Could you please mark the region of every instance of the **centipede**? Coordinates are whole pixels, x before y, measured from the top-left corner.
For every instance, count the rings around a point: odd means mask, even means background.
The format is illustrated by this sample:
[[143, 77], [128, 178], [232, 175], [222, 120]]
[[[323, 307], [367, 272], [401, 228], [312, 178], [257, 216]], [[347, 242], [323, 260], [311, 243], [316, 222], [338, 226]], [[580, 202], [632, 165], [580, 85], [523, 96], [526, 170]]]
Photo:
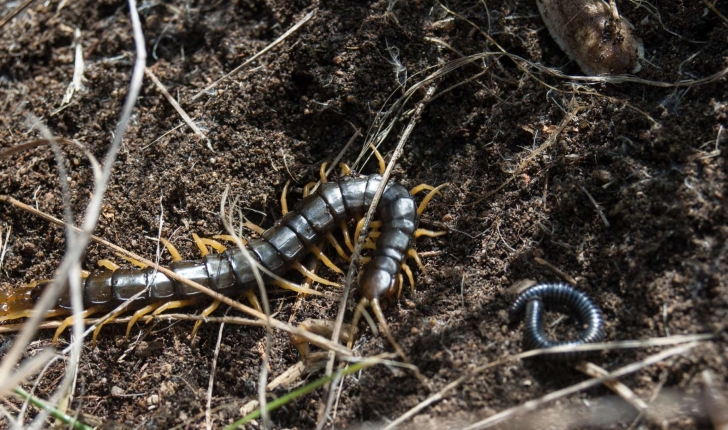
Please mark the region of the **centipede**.
[[[374, 250], [360, 261], [364, 266], [359, 277], [358, 290], [361, 297], [354, 316], [354, 327], [358, 321], [365, 306], [371, 307], [385, 334], [392, 340], [380, 304], [383, 298], [401, 293], [406, 275], [413, 291], [415, 284], [412, 270], [404, 260], [411, 258], [424, 270], [423, 264], [412, 246], [414, 239], [423, 236], [437, 237], [446, 233], [417, 228], [420, 216], [433, 196], [447, 184], [436, 187], [423, 184], [410, 190], [396, 181], [383, 182], [382, 174], [361, 175], [342, 165], [343, 174], [329, 182], [324, 172], [325, 164], [321, 167], [321, 184], [309, 193], [308, 184], [304, 189], [304, 198], [289, 212], [286, 199], [287, 184], [281, 196], [283, 217], [267, 230], [251, 225], [260, 235], [259, 239], [242, 242], [244, 247], [226, 247], [214, 239], [201, 238], [193, 233], [193, 238], [204, 256], [197, 260], [184, 260], [174, 246], [164, 238], [159, 240], [168, 248], [173, 260], [169, 268], [175, 274], [203, 285], [216, 292], [231, 298], [246, 297], [258, 311], [261, 307], [253, 291], [257, 284], [253, 266], [257, 264], [269, 273], [265, 277], [266, 283], [301, 292], [299, 286], [282, 278], [288, 272], [294, 269], [313, 280], [330, 285], [337, 285], [307, 270], [300, 261], [312, 253], [334, 271], [343, 273], [322, 251], [323, 243], [331, 243], [341, 257], [346, 260], [350, 258], [332, 234], [337, 228], [341, 228], [346, 246], [354, 252], [348, 225], [353, 221], [359, 220], [354, 233], [357, 238], [363, 226], [363, 216], [369, 208], [378, 189], [384, 187], [365, 247]], [[135, 311], [127, 326], [127, 338], [137, 320], [148, 315], [155, 316], [166, 310], [202, 303], [206, 297], [203, 293], [138, 262], [138, 267], [120, 268], [106, 259], [98, 263], [107, 269], [90, 271], [82, 281], [84, 312], [79, 316], [83, 319], [95, 314], [104, 314], [126, 303], [125, 312]], [[34, 282], [0, 297], [0, 322], [32, 316], [34, 305], [47, 283]], [[61, 295], [48, 317], [66, 316], [71, 313], [70, 297], [66, 293]], [[57, 342], [60, 335], [78, 316], [69, 316], [58, 326], [53, 341]], [[201, 312], [205, 316], [211, 314], [220, 303], [215, 301]], [[423, 191], [430, 191], [418, 205], [413, 196]], [[99, 324], [93, 334], [93, 343], [104, 324]], [[193, 339], [202, 321], [197, 321], [192, 332]], [[221, 239], [235, 241], [233, 236], [212, 236]], [[207, 253], [208, 245], [220, 252]], [[380, 174], [383, 163], [380, 159]]]

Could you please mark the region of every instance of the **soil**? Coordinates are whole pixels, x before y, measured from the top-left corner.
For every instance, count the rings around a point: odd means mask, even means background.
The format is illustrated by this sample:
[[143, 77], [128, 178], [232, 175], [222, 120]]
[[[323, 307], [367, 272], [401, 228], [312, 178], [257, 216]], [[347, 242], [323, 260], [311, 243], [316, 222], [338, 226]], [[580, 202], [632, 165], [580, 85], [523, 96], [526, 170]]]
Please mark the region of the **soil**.
[[[407, 142], [392, 177], [406, 185], [451, 184], [426, 210], [421, 226], [435, 230], [448, 227], [448, 236], [416, 240], [427, 272], [415, 268], [416, 293], [385, 301], [384, 311], [394, 336], [434, 391], [406, 371], [379, 365], [345, 379], [333, 420], [335, 427], [383, 426], [474, 367], [521, 352], [522, 327], [507, 320], [513, 285], [525, 280], [560, 282], [559, 274], [536, 261], [538, 257], [576, 279], [578, 288], [591, 296], [604, 312], [609, 342], [680, 334], [715, 333], [715, 340], [620, 379], [646, 402], [657, 391], [658, 419], [640, 421], [641, 428], [698, 428], [711, 426], [702, 401], [702, 371], [711, 370], [719, 385], [727, 382], [728, 354], [724, 324], [728, 315], [728, 171], [725, 154], [728, 135], [728, 88], [725, 77], [700, 85], [676, 87], [637, 83], [581, 83], [531, 68], [527, 75], [511, 58], [493, 55], [436, 79], [437, 90]], [[279, 197], [287, 180], [293, 179], [289, 200], [300, 199], [303, 185], [318, 178], [320, 163], [333, 160], [358, 128], [366, 135], [385, 108], [429, 73], [460, 56], [499, 51], [482, 35], [487, 32], [507, 52], [574, 76], [581, 73], [551, 39], [532, 0], [453, 1], [447, 6], [473, 23], [454, 17], [433, 1], [260, 1], [143, 3], [140, 11], [148, 53], [147, 66], [195, 121], [210, 142], [197, 136], [146, 77], [106, 192], [96, 234], [139, 255], [154, 256], [159, 228], [189, 259], [199, 258], [190, 233], [208, 237], [225, 232], [218, 212], [223, 192], [229, 187], [250, 220], [269, 228], [281, 214]], [[101, 161], [108, 150], [130, 83], [135, 51], [126, 1], [67, 2], [34, 2], [2, 27], [0, 38], [0, 147], [6, 149], [41, 136], [27, 125], [33, 115], [56, 135], [79, 142]], [[191, 321], [137, 325], [127, 342], [121, 324], [105, 327], [95, 348], [86, 343], [71, 408], [111, 425], [139, 428], [204, 428], [208, 386], [220, 324], [204, 324], [195, 342], [190, 343]], [[656, 7], [618, 0], [616, 4], [644, 41], [647, 59], [639, 78], [668, 83], [709, 77], [728, 67], [728, 23], [702, 2], [658, 2]], [[414, 428], [457, 428], [588, 378], [570, 367], [535, 359], [503, 365], [469, 379], [406, 424]], [[258, 376], [264, 349], [265, 329], [225, 324], [216, 363], [211, 405], [215, 428], [241, 417], [240, 407], [257, 398]], [[5, 290], [51, 276], [64, 253], [64, 230], [5, 203], [0, 209], [3, 233], [10, 233], [0, 275]], [[556, 400], [541, 412], [507, 421], [511, 428], [627, 428], [638, 414], [604, 386]], [[57, 166], [49, 147], [37, 147], [0, 161], [0, 192], [61, 218], [63, 211]], [[335, 319], [339, 301], [307, 296], [298, 306], [292, 293], [270, 293], [277, 319], [299, 323], [307, 318]], [[89, 162], [80, 150], [64, 146], [74, 216], [79, 223], [94, 186]], [[314, 428], [325, 397], [321, 389], [292, 401], [272, 414], [274, 428]], [[270, 44], [313, 9], [315, 17], [276, 48], [193, 102], [192, 96]], [[588, 359], [611, 371], [659, 352], [658, 347], [599, 352]], [[275, 333], [269, 368], [272, 379], [301, 359], [285, 333]], [[80, 29], [86, 81], [67, 106], [61, 103], [74, 74], [74, 29]], [[392, 351], [391, 345], [362, 322], [355, 351], [364, 357]], [[59, 360], [39, 380], [35, 395], [48, 399], [66, 368]], [[84, 268], [95, 271], [99, 258], [119, 259], [108, 249], [94, 244], [87, 249]], [[409, 118], [403, 115], [379, 149], [389, 158]], [[322, 375], [320, 370], [269, 394], [272, 399]], [[53, 331], [41, 331], [26, 356], [50, 345]], [[343, 159], [353, 163], [365, 139], [360, 136]], [[557, 136], [558, 127], [577, 105], [582, 108]], [[364, 173], [377, 172], [376, 162], [355, 167]], [[0, 10], [4, 17], [21, 2], [7, 2]], [[327, 269], [320, 274], [343, 283], [344, 278]], [[418, 90], [406, 110], [413, 108], [425, 94]], [[728, 4], [718, 1], [715, 7], [728, 16]], [[359, 295], [349, 300], [348, 321]], [[535, 153], [523, 171], [516, 168]], [[165, 252], [160, 263], [172, 262]]]

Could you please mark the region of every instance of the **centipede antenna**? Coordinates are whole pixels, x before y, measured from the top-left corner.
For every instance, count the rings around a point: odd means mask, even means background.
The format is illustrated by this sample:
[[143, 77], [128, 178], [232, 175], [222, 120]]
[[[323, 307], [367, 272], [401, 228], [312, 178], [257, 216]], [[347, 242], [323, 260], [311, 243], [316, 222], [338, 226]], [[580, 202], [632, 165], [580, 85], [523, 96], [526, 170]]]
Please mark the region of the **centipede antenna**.
[[382, 331], [392, 346], [393, 346], [404, 362], [410, 364], [409, 360], [401, 348], [392, 335], [387, 324], [383, 313], [379, 303], [378, 299], [374, 298], [376, 299], [371, 300], [370, 304], [375, 315], [382, 328]]
[[350, 337], [347, 343], [347, 348], [351, 349], [353, 344], [353, 340], [355, 336], [358, 329], [358, 324], [362, 316], [367, 320], [373, 332], [374, 336], [378, 336], [379, 332], [374, 321], [371, 317], [366, 310], [366, 308], [369, 303], [367, 299], [363, 297], [358, 303], [354, 313], [351, 326], [352, 328], [352, 332]]
[[291, 182], [289, 179], [286, 183], [282, 192], [280, 201], [281, 205], [281, 209], [282, 215], [286, 215], [288, 212], [287, 196], [288, 188]]
[[421, 216], [430, 201], [434, 196], [436, 194], [442, 189], [449, 186], [449, 185], [450, 184], [447, 183], [440, 185], [429, 192], [425, 197], [418, 207], [417, 212], [419, 217], [420, 216]]

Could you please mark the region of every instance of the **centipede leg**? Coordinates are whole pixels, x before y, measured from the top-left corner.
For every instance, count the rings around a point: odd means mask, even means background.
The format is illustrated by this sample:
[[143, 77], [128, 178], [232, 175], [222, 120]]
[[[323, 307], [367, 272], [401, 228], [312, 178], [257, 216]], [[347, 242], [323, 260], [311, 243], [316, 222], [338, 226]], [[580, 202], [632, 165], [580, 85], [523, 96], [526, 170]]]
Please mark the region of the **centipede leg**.
[[286, 280], [282, 279], [277, 279], [269, 281], [268, 280], [268, 284], [277, 286], [281, 288], [297, 292], [298, 293], [310, 294], [319, 296], [323, 296], [324, 294], [318, 291], [308, 288], [306, 288]]
[[318, 282], [322, 284], [341, 288], [342, 286], [335, 282], [330, 281], [317, 275], [303, 266], [300, 262], [294, 262], [291, 266], [304, 276], [314, 281]]
[[354, 251], [354, 247], [352, 243], [347, 224], [343, 222], [340, 225], [341, 230], [344, 237], [344, 241], [346, 245], [353, 254]]
[[74, 315], [64, 319], [57, 329], [54, 335], [52, 342], [53, 346], [57, 345], [58, 340], [63, 331], [70, 325], [74, 323], [77, 318], [84, 319], [102, 310], [102, 306], [93, 306], [81, 312], [79, 315]]
[[92, 335], [92, 339], [91, 343], [92, 347], [95, 347], [97, 340], [98, 335], [100, 332], [102, 327], [107, 324], [111, 322], [115, 319], [120, 315], [126, 311], [122, 309], [110, 315], [109, 318], [104, 321], [99, 323], [95, 329]]
[[310, 195], [310, 191], [316, 184], [316, 182], [310, 182], [305, 185], [304, 184], [302, 195], [304, 198]]
[[257, 233], [262, 235], [265, 231], [263, 228], [249, 221], [246, 221], [241, 225]]
[[218, 239], [226, 241], [237, 245], [238, 241], [239, 241], [244, 245], [248, 243], [245, 239], [230, 235], [215, 235], [211, 237], [214, 239]]
[[[357, 225], [355, 229], [355, 241], [358, 241], [361, 231], [363, 228], [365, 218], [361, 218], [357, 223]], [[380, 228], [381, 228], [382, 224], [381, 221], [372, 221], [370, 224], [370, 228], [373, 230]]]
[[340, 167], [344, 176], [348, 176], [351, 175], [351, 168], [345, 163], [341, 162], [340, 164], [339, 162], [339, 167]]
[[407, 256], [413, 259], [421, 270], [425, 273], [427, 272], [427, 271], [422, 262], [419, 256], [416, 251], [412, 248], [409, 248], [407, 252]]
[[370, 143], [369, 145], [377, 159], [379, 164], [379, 175], [383, 175], [386, 169], [386, 165], [385, 161], [382, 156], [374, 145]]
[[410, 362], [402, 349], [396, 341], [392, 335], [387, 324], [378, 299], [374, 298], [376, 299], [371, 300], [370, 304], [375, 315], [377, 319], [381, 326], [381, 330], [404, 362], [409, 364]]
[[324, 162], [321, 166], [319, 171], [321, 183], [327, 183], [328, 181], [328, 179], [325, 171], [328, 163], [326, 162]]
[[[206, 317], [213, 313], [217, 309], [221, 303], [219, 300], [214, 300], [211, 304], [201, 311], [200, 315], [203, 317]], [[196, 321], [191, 333], [191, 342], [193, 342], [200, 327], [204, 321], [201, 320]]]
[[115, 253], [116, 256], [125, 260], [133, 265], [142, 269], [145, 269], [149, 266], [144, 263], [133, 258], [129, 257], [117, 252], [118, 253]]
[[346, 261], [350, 261], [350, 257], [348, 256], [335, 238], [331, 233], [327, 233], [326, 238], [330, 244], [334, 247], [338, 254]]
[[120, 268], [120, 266], [110, 260], [106, 259], [102, 259], [97, 261], [97, 266], [105, 268], [111, 270], [112, 272], [115, 271]]
[[243, 295], [245, 296], [250, 304], [256, 311], [260, 312], [264, 312], [263, 308], [260, 302], [255, 294], [252, 290], [247, 290]]
[[[185, 300], [180, 300], [170, 301], [163, 304], [156, 309], [151, 315], [154, 317], [167, 310], [171, 309], [175, 309], [189, 306], [195, 303], [195, 300], [189, 299]], [[154, 318], [150, 318], [145, 322], [148, 324]]]
[[286, 215], [288, 212], [287, 194], [289, 185], [291, 181], [289, 180], [288, 180], [285, 185], [280, 197], [281, 209], [282, 215]]
[[410, 190], [410, 195], [414, 196], [415, 195], [424, 190], [426, 190], [431, 191], [435, 189], [435, 187], [431, 185], [425, 184], [419, 184]]
[[430, 201], [434, 196], [436, 194], [442, 189], [450, 185], [446, 183], [439, 186], [430, 191], [423, 200], [418, 207], [417, 212], [418, 216], [421, 216]]
[[411, 269], [407, 264], [403, 262], [401, 265], [402, 270], [404, 271], [408, 278], [411, 287], [411, 291], [413, 295], [414, 294], [415, 288], [415, 283], [413, 273]]
[[166, 247], [172, 257], [174, 263], [175, 262], [179, 262], [183, 260], [183, 259], [181, 255], [175, 246], [168, 240], [164, 238], [160, 238], [160, 242]]
[[373, 335], [377, 337], [379, 332], [374, 321], [369, 314], [366, 309], [369, 302], [366, 298], [362, 298], [358, 303], [354, 313], [351, 326], [352, 333], [348, 342], [347, 341], [347, 346], [350, 350], [353, 345], [353, 340], [358, 330], [358, 324], [362, 316], [366, 319], [372, 330]]
[[322, 251], [318, 246], [312, 245], [310, 251], [318, 258], [328, 267], [332, 270], [343, 275], [343, 271], [330, 260]]
[[127, 339], [129, 338], [132, 328], [138, 319], [146, 315], [160, 307], [163, 304], [159, 303], [149, 305], [137, 310], [132, 316], [129, 322], [128, 321], [125, 337]]
[[442, 236], [447, 234], [447, 231], [437, 231], [437, 232], [425, 229], [417, 229], [414, 234], [414, 238], [418, 238], [422, 236], [433, 237], [437, 237]]
[[[297, 325], [299, 328], [311, 333], [330, 338], [333, 334], [335, 322], [330, 320], [316, 319], [307, 319]], [[298, 350], [302, 358], [306, 358], [309, 354], [310, 351], [308, 342], [305, 338], [295, 335], [291, 335], [291, 341]], [[339, 342], [350, 342], [352, 327], [347, 324], [343, 324], [341, 330], [339, 337]]]

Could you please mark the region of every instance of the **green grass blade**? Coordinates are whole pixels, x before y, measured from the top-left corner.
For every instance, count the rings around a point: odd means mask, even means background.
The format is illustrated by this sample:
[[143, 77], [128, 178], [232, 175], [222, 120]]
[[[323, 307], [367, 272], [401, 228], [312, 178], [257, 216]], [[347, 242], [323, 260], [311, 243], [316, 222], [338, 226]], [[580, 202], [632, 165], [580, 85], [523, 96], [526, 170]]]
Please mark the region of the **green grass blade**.
[[93, 430], [93, 428], [62, 412], [40, 399], [31, 395], [31, 394], [19, 387], [17, 387], [12, 391], [19, 396], [28, 401], [33, 405], [42, 410], [48, 411], [49, 415], [61, 421], [66, 425], [75, 430]]
[[[360, 362], [347, 367], [327, 377], [321, 378], [299, 388], [277, 399], [267, 403], [267, 409], [269, 412], [274, 410], [297, 398], [302, 396], [324, 385], [341, 376], [348, 375], [357, 372], [362, 369], [374, 365], [375, 363]], [[261, 416], [261, 410], [258, 409], [226, 427], [225, 430], [232, 430]]]

